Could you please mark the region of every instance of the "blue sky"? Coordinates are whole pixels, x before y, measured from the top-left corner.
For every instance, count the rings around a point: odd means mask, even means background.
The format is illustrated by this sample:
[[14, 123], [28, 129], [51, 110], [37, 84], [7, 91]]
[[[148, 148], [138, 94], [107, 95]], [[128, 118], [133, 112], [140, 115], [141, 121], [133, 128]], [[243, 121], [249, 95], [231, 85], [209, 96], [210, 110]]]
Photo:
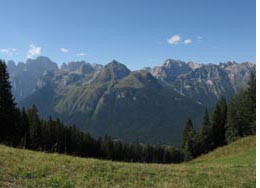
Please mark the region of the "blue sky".
[[0, 38], [0, 58], [5, 60], [12, 59], [16, 61], [25, 61], [27, 57], [34, 58], [39, 55], [47, 56], [59, 64], [73, 60], [84, 60], [88, 62], [105, 64], [115, 59], [125, 64], [131, 69], [137, 69], [147, 66], [152, 66], [160, 64], [167, 58], [177, 59], [202, 63], [216, 63], [234, 60], [240, 62], [247, 61], [256, 62], [256, 35], [255, 0], [90, 0], [7, 0], [0, 0], [0, 21], [1, 25]]

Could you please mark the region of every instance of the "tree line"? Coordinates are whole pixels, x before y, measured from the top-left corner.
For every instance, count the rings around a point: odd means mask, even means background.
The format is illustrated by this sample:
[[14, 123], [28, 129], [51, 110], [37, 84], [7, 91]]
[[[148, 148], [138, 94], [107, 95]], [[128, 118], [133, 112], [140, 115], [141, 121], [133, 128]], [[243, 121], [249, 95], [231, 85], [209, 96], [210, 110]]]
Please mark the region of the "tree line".
[[228, 104], [223, 96], [221, 97], [210, 115], [206, 109], [201, 127], [197, 133], [194, 129], [191, 119], [188, 119], [185, 125], [183, 133], [182, 147], [184, 152], [184, 156], [185, 160], [189, 160], [203, 154], [207, 153], [212, 150], [220, 146], [229, 144], [242, 137], [256, 134], [256, 78], [252, 72], [251, 77], [247, 88], [242, 90], [232, 98]]
[[103, 159], [122, 161], [143, 162], [168, 163], [177, 163], [183, 161], [184, 157], [182, 150], [171, 146], [163, 146], [138, 143], [125, 143], [119, 140], [114, 140], [107, 136], [104, 138], [95, 139], [88, 133], [82, 132], [74, 126], [66, 126], [58, 119], [54, 120], [51, 118], [44, 120], [40, 119], [36, 106], [34, 104], [31, 108], [19, 110], [14, 102], [14, 98], [11, 92], [11, 85], [9, 79], [9, 75], [7, 71], [5, 62], [0, 61], [0, 120], [1, 124], [0, 129], [0, 143], [15, 147], [18, 147], [41, 151], [62, 153], [84, 157], [91, 157]]

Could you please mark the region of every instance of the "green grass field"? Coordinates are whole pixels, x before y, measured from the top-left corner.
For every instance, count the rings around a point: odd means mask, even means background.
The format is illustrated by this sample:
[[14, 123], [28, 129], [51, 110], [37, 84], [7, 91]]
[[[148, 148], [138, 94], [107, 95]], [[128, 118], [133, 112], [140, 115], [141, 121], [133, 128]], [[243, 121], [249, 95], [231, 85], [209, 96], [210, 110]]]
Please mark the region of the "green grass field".
[[251, 136], [239, 140], [231, 145], [219, 148], [212, 152], [188, 163], [163, 165], [161, 164], [150, 164], [132, 163], [116, 162], [93, 159], [88, 159], [56, 154], [50, 154], [19, 149], [16, 149], [0, 145], [0, 187], [10, 187], [14, 188], [25, 187], [54, 187], [52, 188], [60, 187], [65, 188], [80, 187], [93, 188], [91, 187], [103, 188], [146, 188], [150, 187], [161, 188], [168, 187], [172, 188], [189, 187], [207, 187], [211, 188], [218, 187], [233, 187], [237, 188], [241, 187], [245, 188], [256, 187], [256, 141], [255, 136]]

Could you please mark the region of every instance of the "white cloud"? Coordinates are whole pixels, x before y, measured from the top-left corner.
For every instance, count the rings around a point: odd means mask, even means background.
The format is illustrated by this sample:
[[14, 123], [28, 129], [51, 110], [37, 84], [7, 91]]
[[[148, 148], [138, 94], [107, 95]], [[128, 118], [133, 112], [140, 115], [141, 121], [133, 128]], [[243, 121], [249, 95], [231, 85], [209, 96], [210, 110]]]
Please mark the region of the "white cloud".
[[41, 54], [41, 47], [37, 46], [33, 45], [35, 44], [30, 44], [29, 49], [27, 53], [27, 57], [26, 55], [27, 58], [32, 58], [33, 57]]
[[185, 39], [183, 43], [186, 45], [193, 43], [192, 42], [192, 40], [190, 39]]
[[0, 52], [8, 55], [12, 55], [16, 54], [16, 50], [17, 51], [15, 48], [2, 48], [4, 49], [0, 49]]
[[86, 56], [86, 53], [82, 52], [80, 52], [75, 55], [79, 56]]
[[60, 48], [60, 51], [63, 53], [68, 53], [69, 50], [66, 48]]
[[174, 44], [178, 44], [179, 41], [180, 43], [181, 37], [178, 35], [174, 35], [172, 36], [167, 40], [168, 44], [172, 44], [170, 45]]

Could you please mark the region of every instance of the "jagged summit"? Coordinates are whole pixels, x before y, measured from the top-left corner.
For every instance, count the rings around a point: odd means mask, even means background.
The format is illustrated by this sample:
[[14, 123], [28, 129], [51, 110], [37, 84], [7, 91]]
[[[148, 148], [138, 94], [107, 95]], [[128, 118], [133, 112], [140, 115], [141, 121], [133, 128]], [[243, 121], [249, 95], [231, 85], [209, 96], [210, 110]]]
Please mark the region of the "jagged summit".
[[72, 62], [64, 63], [63, 63], [60, 69], [60, 71], [67, 72], [74, 72], [84, 74], [88, 74], [94, 71], [95, 69], [91, 64], [84, 61], [70, 61]]
[[112, 61], [105, 65], [104, 68], [107, 69], [113, 70], [116, 71], [121, 71], [130, 72], [130, 70], [123, 64], [115, 60], [112, 60]]
[[107, 65], [114, 64], [114, 65], [119, 64], [123, 64], [117, 61], [118, 60], [113, 59], [112, 61], [107, 64]]
[[178, 60], [167, 59], [164, 63], [151, 69], [151, 71], [152, 75], [159, 79], [163, 80], [174, 81], [177, 77], [179, 75], [187, 72], [193, 69], [186, 63], [182, 61]]
[[38, 56], [37, 58], [33, 59], [27, 59], [26, 64], [25, 62], [26, 66], [27, 71], [28, 70], [32, 70], [36, 72], [49, 71], [57, 71], [58, 69], [57, 63], [53, 62], [50, 58], [43, 56]]
[[117, 80], [122, 78], [125, 77], [130, 74], [131, 71], [123, 64], [118, 62], [119, 61], [114, 60], [112, 61], [106, 65], [104, 67], [99, 73], [99, 74], [96, 79], [96, 80], [100, 82], [104, 81], [104, 82], [112, 80]]
[[27, 61], [51, 61], [49, 57], [45, 56], [37, 56], [37, 57], [33, 59], [34, 58], [28, 58]]
[[28, 68], [32, 67], [39, 68], [44, 68], [49, 69], [58, 70], [58, 68], [57, 63], [53, 62], [49, 57], [41, 56], [36, 57], [38, 58], [32, 59], [27, 59], [25, 64]]
[[174, 65], [177, 66], [175, 65], [180, 66], [181, 66], [187, 63], [183, 62], [185, 61], [170, 59], [166, 59], [162, 65], [161, 66], [169, 67]]

